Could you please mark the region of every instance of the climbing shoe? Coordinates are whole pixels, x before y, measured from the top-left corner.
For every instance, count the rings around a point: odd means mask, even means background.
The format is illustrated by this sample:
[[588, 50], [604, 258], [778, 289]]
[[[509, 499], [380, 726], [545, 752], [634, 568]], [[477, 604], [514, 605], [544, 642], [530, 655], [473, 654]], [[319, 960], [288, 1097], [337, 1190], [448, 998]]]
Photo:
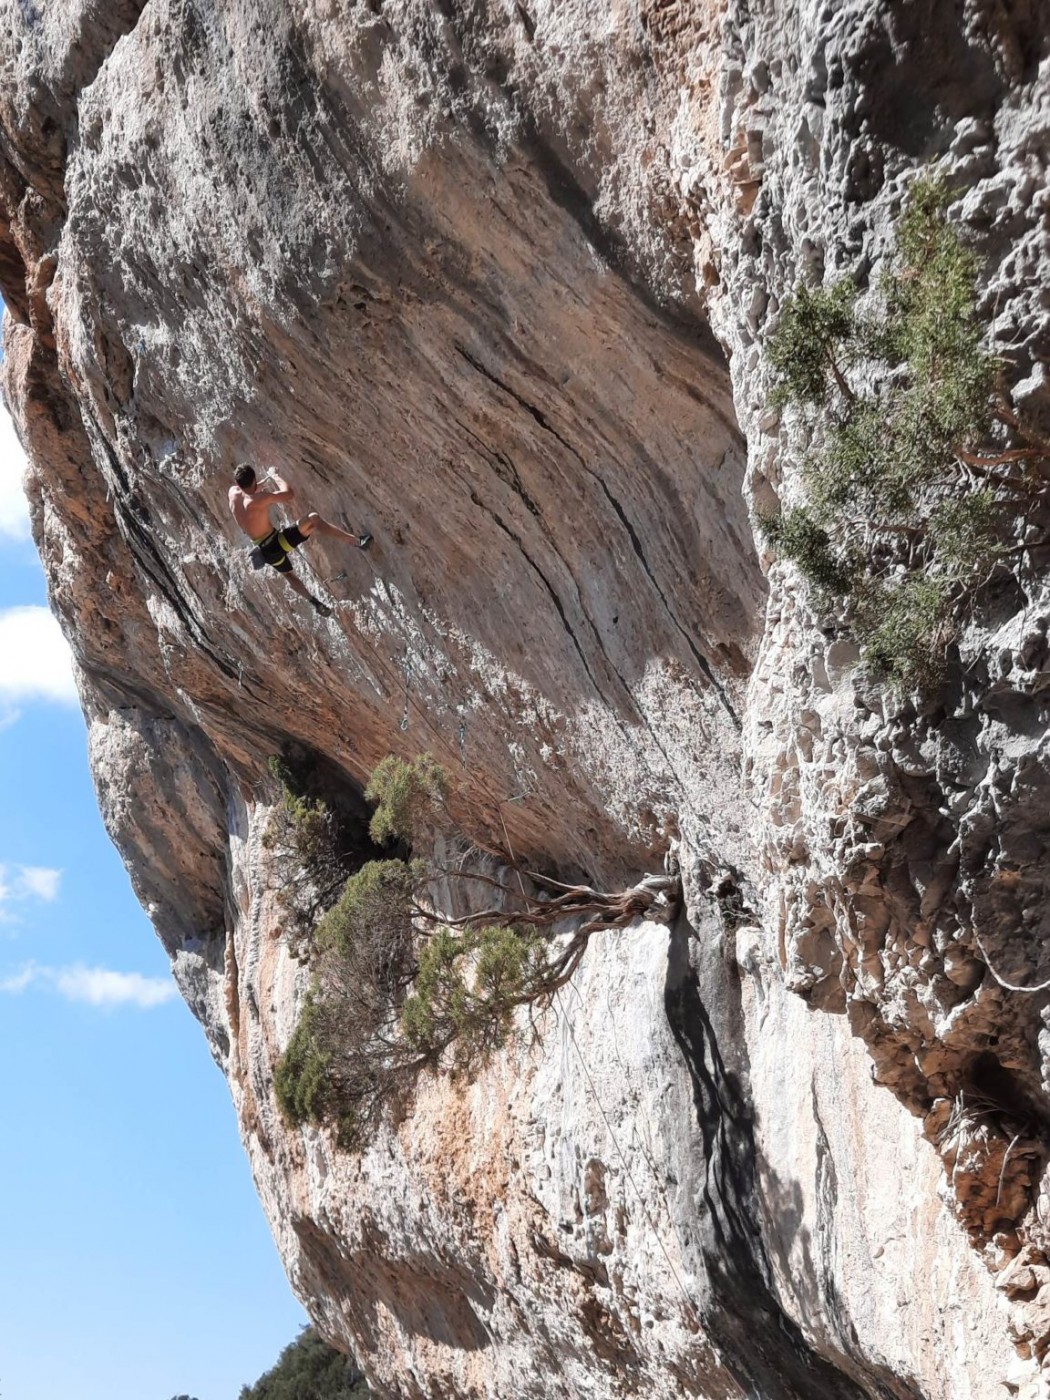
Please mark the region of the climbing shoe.
[[367, 550], [373, 541], [374, 536], [370, 533], [365, 533], [360, 536], [358, 540], [358, 545], [360, 549]]
[[330, 617], [333, 611], [331, 607], [319, 599], [312, 596], [309, 601], [316, 612], [323, 617]]

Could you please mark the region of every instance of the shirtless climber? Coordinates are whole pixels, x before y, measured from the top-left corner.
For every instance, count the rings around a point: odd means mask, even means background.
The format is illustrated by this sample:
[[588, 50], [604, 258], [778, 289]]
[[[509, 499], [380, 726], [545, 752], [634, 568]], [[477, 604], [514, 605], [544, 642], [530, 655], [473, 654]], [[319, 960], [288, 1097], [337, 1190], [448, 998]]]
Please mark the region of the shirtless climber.
[[373, 539], [370, 534], [356, 536], [341, 529], [312, 511], [290, 525], [274, 528], [270, 520], [270, 506], [295, 499], [295, 492], [280, 476], [272, 474], [275, 489], [266, 489], [257, 480], [255, 471], [250, 465], [240, 464], [235, 473], [235, 485], [229, 489], [230, 507], [237, 524], [253, 540], [252, 561], [256, 568], [268, 563], [284, 577], [295, 591], [309, 602], [321, 616], [330, 616], [331, 608], [311, 593], [294, 573], [290, 556], [292, 551], [306, 542], [314, 533], [344, 540], [366, 550]]

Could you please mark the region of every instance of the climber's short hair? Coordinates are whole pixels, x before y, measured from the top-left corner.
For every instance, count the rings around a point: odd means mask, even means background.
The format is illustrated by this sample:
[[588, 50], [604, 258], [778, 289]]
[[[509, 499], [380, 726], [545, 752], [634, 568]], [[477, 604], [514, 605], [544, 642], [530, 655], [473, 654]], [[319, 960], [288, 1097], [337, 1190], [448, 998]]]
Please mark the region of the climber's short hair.
[[255, 483], [256, 479], [256, 475], [253, 467], [246, 463], [240, 463], [237, 468], [234, 475], [234, 479], [238, 487], [244, 490], [250, 489]]

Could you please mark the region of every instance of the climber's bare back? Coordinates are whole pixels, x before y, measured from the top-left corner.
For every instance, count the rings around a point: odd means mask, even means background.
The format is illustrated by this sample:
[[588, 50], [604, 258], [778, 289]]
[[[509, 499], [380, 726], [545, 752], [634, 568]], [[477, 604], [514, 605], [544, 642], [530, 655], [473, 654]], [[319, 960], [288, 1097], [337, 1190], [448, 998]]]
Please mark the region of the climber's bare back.
[[257, 539], [267, 534], [271, 527], [269, 512], [272, 505], [292, 498], [292, 490], [276, 491], [257, 486], [247, 490], [236, 484], [229, 489], [229, 503], [237, 525], [252, 539]]

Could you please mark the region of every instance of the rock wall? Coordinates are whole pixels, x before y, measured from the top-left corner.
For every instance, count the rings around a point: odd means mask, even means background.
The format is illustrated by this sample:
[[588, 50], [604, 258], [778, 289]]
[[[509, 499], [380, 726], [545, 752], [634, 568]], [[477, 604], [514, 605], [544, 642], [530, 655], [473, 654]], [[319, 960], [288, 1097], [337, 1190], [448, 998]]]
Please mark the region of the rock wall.
[[[783, 297], [803, 272], [877, 277], [909, 175], [935, 159], [962, 191], [953, 211], [984, 258], [983, 310], [1026, 413], [1046, 416], [1047, 10], [1042, 4], [777, 4], [264, 0], [5, 1], [0, 42], [0, 282], [6, 303], [4, 389], [31, 454], [34, 524], [55, 607], [75, 647], [101, 810], [231, 1087], [255, 1178], [294, 1286], [327, 1336], [354, 1349], [381, 1395], [1034, 1398], [1049, 1336], [1044, 994], [1008, 990], [1044, 981], [1046, 592], [1038, 552], [1022, 553], [994, 605], [971, 620], [952, 687], [924, 708], [873, 683], [831, 621], [813, 616], [790, 568], [758, 559], [748, 513], [798, 489], [798, 442], [770, 409], [763, 346]], [[273, 1065], [293, 1030], [308, 974], [292, 956], [268, 828], [276, 796], [265, 759], [291, 740], [322, 756], [355, 792], [384, 754], [432, 751], [453, 775], [463, 825], [564, 873], [616, 884], [672, 859], [683, 871], [687, 910], [673, 931], [647, 923], [594, 941], [577, 977], [528, 1036], [469, 1084], [425, 1080], [410, 1113], [359, 1155], [340, 1151], [327, 1131], [288, 1129], [273, 1100]], [[377, 536], [369, 557], [311, 543], [307, 569], [338, 606], [317, 620], [278, 579], [252, 574], [225, 503], [231, 468], [241, 458], [289, 472], [305, 505]]]

